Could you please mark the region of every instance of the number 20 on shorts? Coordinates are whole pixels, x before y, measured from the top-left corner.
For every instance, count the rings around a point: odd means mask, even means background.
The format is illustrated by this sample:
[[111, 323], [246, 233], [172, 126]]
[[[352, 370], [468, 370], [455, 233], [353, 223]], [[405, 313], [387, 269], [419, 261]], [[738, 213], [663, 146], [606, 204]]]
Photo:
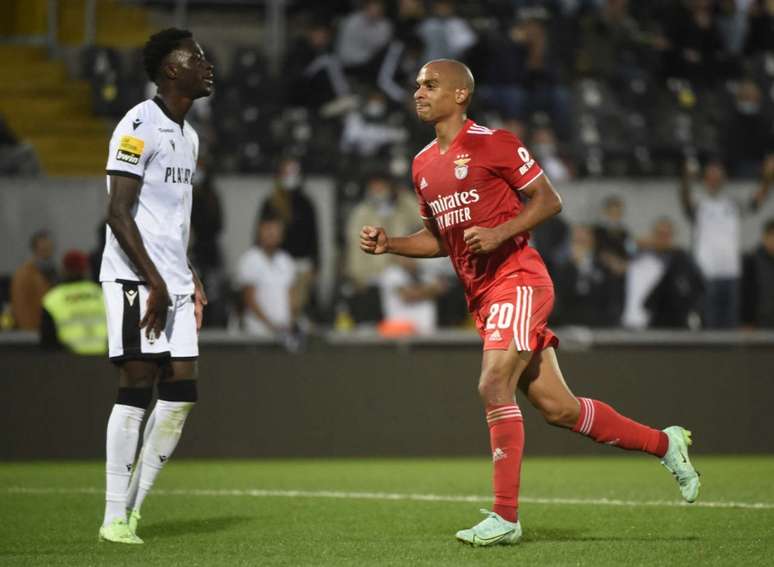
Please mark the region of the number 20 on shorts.
[[502, 329], [506, 329], [512, 326], [514, 311], [514, 306], [510, 303], [495, 303], [490, 306], [490, 312], [487, 318], [486, 330], [492, 330], [496, 328]]

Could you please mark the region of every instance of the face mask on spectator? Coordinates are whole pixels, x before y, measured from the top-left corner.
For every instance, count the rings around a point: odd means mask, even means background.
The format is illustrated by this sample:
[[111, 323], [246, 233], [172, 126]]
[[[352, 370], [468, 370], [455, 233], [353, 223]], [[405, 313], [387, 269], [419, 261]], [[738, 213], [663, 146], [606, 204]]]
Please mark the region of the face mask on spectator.
[[741, 114], [750, 115], [758, 113], [760, 109], [760, 104], [753, 101], [738, 101], [737, 104], [737, 109]]
[[300, 187], [301, 183], [301, 176], [296, 173], [293, 172], [285, 174], [281, 177], [281, 183], [283, 188], [287, 190], [292, 191], [296, 190]]

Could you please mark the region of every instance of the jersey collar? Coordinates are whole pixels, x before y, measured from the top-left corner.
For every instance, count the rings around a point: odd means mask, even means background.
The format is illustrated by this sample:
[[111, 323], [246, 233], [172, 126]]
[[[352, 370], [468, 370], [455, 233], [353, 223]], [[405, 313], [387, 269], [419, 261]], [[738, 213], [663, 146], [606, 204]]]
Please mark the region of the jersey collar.
[[463, 124], [461, 128], [456, 135], [445, 152], [441, 154], [440, 145], [436, 143], [438, 155], [446, 155], [450, 153], [453, 148], [457, 145], [467, 132], [468, 130], [474, 123], [473, 119], [468, 118]]
[[178, 122], [172, 115], [162, 99], [157, 95], [152, 99], [167, 118], [179, 125], [182, 131], [184, 127], [184, 121]]

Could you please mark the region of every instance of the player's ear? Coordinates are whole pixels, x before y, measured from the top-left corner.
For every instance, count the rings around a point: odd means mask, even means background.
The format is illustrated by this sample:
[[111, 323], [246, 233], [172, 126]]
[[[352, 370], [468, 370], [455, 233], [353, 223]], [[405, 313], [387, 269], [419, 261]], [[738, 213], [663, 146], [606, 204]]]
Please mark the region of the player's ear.
[[455, 90], [455, 101], [459, 104], [465, 104], [469, 97], [469, 90], [466, 88], [459, 88]]
[[170, 80], [175, 80], [177, 76], [177, 67], [175, 63], [167, 61], [162, 65], [162, 72], [164, 77]]

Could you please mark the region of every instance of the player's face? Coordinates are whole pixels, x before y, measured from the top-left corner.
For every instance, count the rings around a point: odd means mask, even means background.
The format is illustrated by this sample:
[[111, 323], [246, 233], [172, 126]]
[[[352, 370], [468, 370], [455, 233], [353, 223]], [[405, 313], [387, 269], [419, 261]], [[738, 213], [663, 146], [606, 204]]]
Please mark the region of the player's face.
[[214, 80], [213, 66], [207, 59], [201, 47], [191, 39], [186, 39], [174, 53], [174, 60], [177, 65], [177, 75], [176, 80], [178, 88], [185, 94], [193, 99], [212, 95]]
[[456, 101], [458, 90], [448, 79], [444, 77], [440, 69], [433, 65], [425, 65], [420, 71], [416, 79], [417, 89], [414, 94], [417, 116], [425, 123], [435, 123], [457, 112], [459, 107]]

